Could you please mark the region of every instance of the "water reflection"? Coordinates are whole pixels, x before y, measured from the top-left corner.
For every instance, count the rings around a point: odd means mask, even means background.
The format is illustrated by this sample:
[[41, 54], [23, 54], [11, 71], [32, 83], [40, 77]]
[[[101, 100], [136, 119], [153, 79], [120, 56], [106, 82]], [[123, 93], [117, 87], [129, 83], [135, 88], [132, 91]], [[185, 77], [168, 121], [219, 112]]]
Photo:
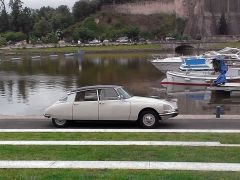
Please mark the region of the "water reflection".
[[58, 54], [57, 56], [41, 55], [41, 58], [32, 59], [32, 55], [22, 55], [19, 60], [11, 60], [11, 58], [4, 58], [0, 63], [0, 114], [35, 114], [39, 115], [43, 113], [44, 109], [64, 95], [68, 91], [75, 88], [88, 85], [103, 84], [115, 84], [122, 85], [133, 94], [143, 96], [164, 98], [178, 102], [179, 109], [181, 114], [214, 114], [216, 105], [223, 105], [227, 114], [238, 114], [239, 105], [237, 95], [232, 96], [229, 98], [215, 98], [205, 87], [173, 86], [162, 87], [160, 83], [166, 76], [160, 72], [148, 61], [151, 57], [151, 54], [140, 53], [138, 54], [131, 53], [129, 54], [86, 54], [83, 56], [71, 56], [67, 57], [62, 54]]
[[54, 58], [46, 57], [32, 59], [32, 57], [24, 56], [18, 60], [12, 60], [9, 58], [4, 59], [0, 64], [0, 91], [1, 95], [0, 102], [1, 107], [0, 114], [42, 114], [44, 109], [68, 91], [77, 87], [88, 85], [101, 84], [119, 84], [124, 85], [135, 92], [139, 95], [143, 93], [140, 84], [145, 82], [146, 86], [152, 86], [157, 79], [159, 79], [160, 72], [152, 67], [151, 63], [145, 60], [151, 56], [148, 54], [107, 54], [103, 55], [95, 55], [73, 56], [66, 58], [64, 55], [60, 55]]
[[214, 114], [216, 111], [216, 107], [219, 106], [223, 107], [225, 114], [239, 114], [240, 100], [240, 93], [231, 93], [231, 95], [221, 92], [209, 91], [206, 86], [194, 86], [174, 85], [164, 85], [168, 98], [177, 98], [178, 100], [178, 105], [179, 109], [182, 114]]

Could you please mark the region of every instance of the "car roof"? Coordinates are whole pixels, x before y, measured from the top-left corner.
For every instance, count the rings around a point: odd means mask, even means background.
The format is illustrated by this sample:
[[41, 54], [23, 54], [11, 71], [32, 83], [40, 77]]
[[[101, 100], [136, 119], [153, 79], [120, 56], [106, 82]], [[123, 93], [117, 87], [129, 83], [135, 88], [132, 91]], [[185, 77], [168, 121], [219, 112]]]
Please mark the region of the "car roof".
[[123, 86], [113, 85], [96, 85], [94, 86], [87, 86], [79, 88], [76, 89], [71, 91], [72, 92], [82, 91], [83, 90], [94, 89], [109, 88], [118, 88]]

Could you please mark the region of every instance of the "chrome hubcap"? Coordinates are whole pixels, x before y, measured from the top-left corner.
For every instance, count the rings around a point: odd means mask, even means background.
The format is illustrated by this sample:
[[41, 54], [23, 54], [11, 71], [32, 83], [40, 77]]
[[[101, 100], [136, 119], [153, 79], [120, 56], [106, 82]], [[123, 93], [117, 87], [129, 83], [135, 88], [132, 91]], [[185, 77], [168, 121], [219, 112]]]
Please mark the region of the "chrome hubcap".
[[61, 126], [65, 124], [66, 122], [66, 120], [55, 120], [55, 122], [56, 124]]
[[143, 121], [144, 125], [149, 126], [153, 126], [156, 120], [154, 115], [150, 114], [145, 114], [143, 117]]

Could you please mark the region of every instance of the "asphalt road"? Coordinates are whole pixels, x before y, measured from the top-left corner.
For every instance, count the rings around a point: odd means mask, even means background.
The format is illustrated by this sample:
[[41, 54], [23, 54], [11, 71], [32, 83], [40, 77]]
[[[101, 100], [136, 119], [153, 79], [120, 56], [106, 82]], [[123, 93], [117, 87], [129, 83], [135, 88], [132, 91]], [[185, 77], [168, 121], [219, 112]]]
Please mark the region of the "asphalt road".
[[[159, 126], [156, 128], [161, 129], [213, 129], [236, 130], [240, 130], [240, 119], [168, 119], [168, 120], [161, 122]], [[25, 120], [17, 119], [5, 119], [7, 120], [2, 119], [1, 121], [0, 119], [0, 129], [55, 129], [50, 120], [46, 119], [47, 120], [41, 119], [29, 119]], [[70, 129], [137, 129], [141, 128], [138, 124], [134, 123], [122, 122], [75, 122], [71, 124]]]

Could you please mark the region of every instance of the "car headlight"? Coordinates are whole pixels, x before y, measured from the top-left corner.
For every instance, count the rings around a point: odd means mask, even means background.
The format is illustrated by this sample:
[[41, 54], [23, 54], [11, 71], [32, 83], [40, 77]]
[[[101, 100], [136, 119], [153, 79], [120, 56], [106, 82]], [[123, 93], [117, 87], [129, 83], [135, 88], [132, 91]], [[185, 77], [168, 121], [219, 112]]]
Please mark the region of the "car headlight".
[[163, 108], [164, 113], [170, 113], [174, 111], [174, 109], [171, 105], [165, 104], [164, 103]]

